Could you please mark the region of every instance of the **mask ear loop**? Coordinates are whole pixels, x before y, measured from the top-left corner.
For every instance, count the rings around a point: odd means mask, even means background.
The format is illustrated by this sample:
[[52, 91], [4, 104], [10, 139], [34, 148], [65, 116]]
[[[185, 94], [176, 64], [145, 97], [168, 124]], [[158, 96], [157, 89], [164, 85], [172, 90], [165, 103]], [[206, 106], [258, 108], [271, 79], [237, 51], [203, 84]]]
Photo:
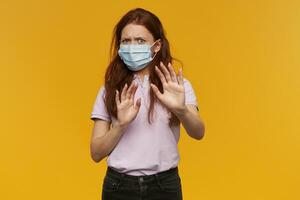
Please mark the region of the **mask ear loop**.
[[[151, 45], [150, 50], [156, 42], [160, 40], [159, 38], [158, 40], [157, 40]], [[152, 57], [152, 61], [153, 60], [158, 52], [158, 51], [154, 53], [156, 54]]]

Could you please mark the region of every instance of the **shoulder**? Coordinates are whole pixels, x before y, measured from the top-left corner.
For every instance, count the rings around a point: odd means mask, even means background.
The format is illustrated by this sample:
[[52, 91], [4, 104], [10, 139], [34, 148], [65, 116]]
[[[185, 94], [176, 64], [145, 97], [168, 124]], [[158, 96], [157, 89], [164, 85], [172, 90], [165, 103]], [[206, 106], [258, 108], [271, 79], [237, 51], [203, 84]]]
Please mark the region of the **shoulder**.
[[104, 96], [105, 92], [105, 86], [106, 85], [102, 84], [99, 89], [99, 95]]
[[183, 77], [183, 83], [190, 83], [190, 82], [187, 77]]
[[183, 77], [183, 86], [186, 88], [191, 88], [192, 86], [192, 85], [189, 79], [185, 77]]

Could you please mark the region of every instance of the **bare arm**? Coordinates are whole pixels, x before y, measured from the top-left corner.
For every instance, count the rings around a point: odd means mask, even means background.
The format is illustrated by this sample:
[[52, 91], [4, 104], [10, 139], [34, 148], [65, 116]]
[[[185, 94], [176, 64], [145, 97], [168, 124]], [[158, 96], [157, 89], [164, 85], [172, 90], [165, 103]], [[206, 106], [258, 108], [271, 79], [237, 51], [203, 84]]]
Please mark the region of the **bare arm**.
[[204, 130], [205, 132], [204, 124], [197, 112], [195, 105], [185, 105], [185, 89], [183, 85], [183, 75], [181, 67], [177, 76], [175, 71], [170, 63], [168, 63], [168, 68], [160, 61], [160, 70], [156, 65], [155, 68], [157, 73], [162, 83], [164, 90], [162, 94], [157, 87], [157, 86], [151, 83], [151, 87], [158, 98], [165, 106], [179, 118], [188, 134], [193, 138], [199, 140], [204, 136]]
[[118, 124], [118, 122], [114, 127], [110, 128], [111, 123], [103, 120], [96, 119], [94, 123], [91, 140], [90, 147], [90, 151], [92, 159], [96, 162], [99, 162], [109, 154], [114, 148], [122, 135], [122, 133], [126, 127], [126, 126]]
[[182, 110], [181, 110], [177, 113], [176, 114], [179, 119], [182, 123], [188, 135], [195, 139], [199, 140], [203, 138], [205, 130], [204, 122], [201, 119], [198, 114], [197, 108], [193, 105], [185, 105]]
[[120, 91], [116, 91], [115, 99], [117, 107], [117, 119], [111, 128], [111, 122], [99, 119], [95, 119], [90, 145], [90, 151], [92, 159], [96, 162], [99, 162], [105, 157], [114, 149], [122, 135], [124, 131], [131, 122], [136, 116], [139, 110], [141, 103], [141, 99], [139, 98], [134, 105], [134, 97], [136, 90], [138, 86], [133, 81], [128, 89], [127, 83], [124, 87], [120, 97], [119, 92]]

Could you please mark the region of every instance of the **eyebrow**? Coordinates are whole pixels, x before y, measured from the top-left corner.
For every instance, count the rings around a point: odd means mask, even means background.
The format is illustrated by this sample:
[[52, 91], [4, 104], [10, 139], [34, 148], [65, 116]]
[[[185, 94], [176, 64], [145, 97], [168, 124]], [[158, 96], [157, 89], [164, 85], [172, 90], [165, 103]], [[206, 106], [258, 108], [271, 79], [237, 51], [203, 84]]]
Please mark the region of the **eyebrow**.
[[[147, 40], [143, 37], [134, 37], [134, 40], [136, 40], [140, 39]], [[132, 38], [126, 37], [122, 38], [121, 39], [121, 40], [128, 39], [130, 40]]]

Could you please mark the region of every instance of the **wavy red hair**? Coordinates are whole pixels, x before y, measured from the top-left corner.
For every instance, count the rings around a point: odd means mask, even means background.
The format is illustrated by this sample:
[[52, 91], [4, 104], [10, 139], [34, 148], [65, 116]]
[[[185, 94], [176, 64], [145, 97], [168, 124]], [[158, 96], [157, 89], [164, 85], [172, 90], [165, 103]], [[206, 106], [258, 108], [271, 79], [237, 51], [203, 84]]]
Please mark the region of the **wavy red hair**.
[[[133, 79], [133, 72], [128, 69], [125, 65], [121, 59], [118, 54], [118, 50], [120, 45], [121, 34], [124, 27], [129, 24], [134, 23], [132, 24], [142, 25], [150, 32], [155, 40], [160, 39], [161, 45], [161, 49], [157, 53], [155, 57], [149, 64], [150, 73], [149, 76], [149, 81], [157, 86], [163, 94], [163, 89], [162, 84], [154, 69], [155, 65], [159, 66], [158, 65], [161, 60], [166, 66], [169, 61], [172, 65], [173, 60], [178, 60], [171, 56], [169, 42], [166, 37], [164, 29], [161, 22], [156, 15], [144, 9], [140, 8], [135, 8], [126, 13], [119, 21], [114, 28], [113, 33], [110, 50], [110, 62], [106, 71], [105, 76], [105, 103], [109, 114], [117, 119], [117, 109], [115, 101], [116, 90], [121, 92], [126, 83], [129, 87]], [[153, 113], [154, 106], [155, 102], [159, 103], [159, 101], [151, 89], [150, 90], [150, 105], [148, 113], [148, 123], [152, 123]], [[179, 122], [178, 118], [171, 112], [171, 117], [169, 123], [170, 126], [174, 124], [178, 124]]]

